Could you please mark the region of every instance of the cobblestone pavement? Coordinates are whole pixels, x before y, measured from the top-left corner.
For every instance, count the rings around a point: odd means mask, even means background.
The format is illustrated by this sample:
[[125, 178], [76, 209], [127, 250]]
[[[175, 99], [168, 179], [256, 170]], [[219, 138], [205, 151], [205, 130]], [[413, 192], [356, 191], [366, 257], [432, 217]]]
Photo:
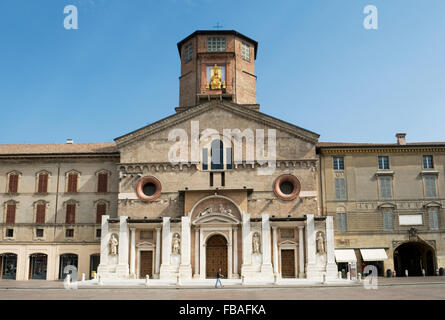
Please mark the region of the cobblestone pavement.
[[62, 282], [34, 281], [0, 281], [0, 300], [12, 300], [23, 299], [28, 300], [51, 299], [74, 300], [134, 300], [144, 299], [153, 300], [181, 300], [185, 299], [198, 300], [296, 300], [304, 299], [313, 300], [340, 300], [344, 299], [365, 300], [400, 300], [407, 299], [430, 300], [445, 300], [445, 277], [429, 277], [425, 278], [380, 278], [377, 290], [366, 289], [361, 285], [343, 286], [289, 287], [228, 287], [220, 289], [208, 288], [179, 288], [175, 287], [167, 288], [109, 288], [105, 287], [91, 288], [82, 288], [75, 290], [65, 290]]

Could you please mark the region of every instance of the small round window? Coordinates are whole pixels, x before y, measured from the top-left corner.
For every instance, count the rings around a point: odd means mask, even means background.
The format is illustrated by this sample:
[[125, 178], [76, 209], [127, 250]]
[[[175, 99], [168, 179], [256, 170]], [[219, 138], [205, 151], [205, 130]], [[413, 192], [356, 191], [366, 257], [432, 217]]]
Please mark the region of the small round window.
[[299, 180], [295, 176], [288, 174], [279, 176], [274, 183], [274, 192], [279, 199], [286, 200], [291, 200], [295, 199], [298, 195], [300, 191], [301, 186]]
[[153, 201], [157, 199], [161, 194], [161, 184], [159, 180], [152, 176], [145, 176], [140, 179], [138, 183], [136, 188], [136, 192], [139, 198], [143, 201]]

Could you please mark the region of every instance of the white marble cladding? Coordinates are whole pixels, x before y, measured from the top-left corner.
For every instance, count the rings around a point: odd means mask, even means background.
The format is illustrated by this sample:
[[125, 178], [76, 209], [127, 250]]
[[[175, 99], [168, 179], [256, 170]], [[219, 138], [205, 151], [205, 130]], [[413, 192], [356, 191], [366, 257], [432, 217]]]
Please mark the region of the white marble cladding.
[[[183, 280], [206, 279], [206, 241], [214, 234], [223, 234], [227, 241], [228, 278], [243, 278], [244, 283], [254, 282], [273, 283], [275, 278], [281, 276], [280, 263], [280, 250], [284, 248], [295, 248], [295, 277], [304, 278], [316, 281], [323, 281], [324, 276], [329, 280], [337, 278], [337, 268], [334, 255], [334, 240], [333, 217], [327, 217], [323, 219], [317, 218], [312, 214], [307, 214], [305, 224], [298, 223], [298, 243], [290, 241], [278, 242], [278, 231], [284, 224], [275, 222], [271, 224], [268, 213], [263, 213], [260, 218], [251, 223], [251, 215], [243, 211], [241, 223], [224, 224], [194, 225], [189, 216], [182, 216], [179, 224], [176, 220], [172, 225], [170, 217], [163, 217], [162, 226], [156, 226], [156, 241], [153, 268], [154, 277], [166, 281], [174, 282]], [[98, 269], [98, 273], [101, 277], [127, 279], [130, 275], [135, 276], [135, 265], [140, 262], [130, 260], [138, 258], [134, 251], [136, 228], [130, 231], [127, 224], [127, 216], [119, 217], [119, 223], [108, 223], [109, 216], [104, 216], [102, 220], [101, 263]], [[112, 234], [118, 235], [119, 249], [118, 256], [111, 256], [109, 242]], [[172, 240], [176, 233], [180, 236], [180, 251], [172, 248]], [[322, 234], [324, 246], [322, 250], [317, 250], [317, 234]], [[238, 250], [241, 246], [240, 261], [238, 261]], [[192, 269], [192, 254], [194, 255], [193, 276]], [[254, 238], [259, 239], [254, 248]], [[241, 266], [239, 275], [238, 262]], [[242, 234], [238, 239], [238, 232]]]

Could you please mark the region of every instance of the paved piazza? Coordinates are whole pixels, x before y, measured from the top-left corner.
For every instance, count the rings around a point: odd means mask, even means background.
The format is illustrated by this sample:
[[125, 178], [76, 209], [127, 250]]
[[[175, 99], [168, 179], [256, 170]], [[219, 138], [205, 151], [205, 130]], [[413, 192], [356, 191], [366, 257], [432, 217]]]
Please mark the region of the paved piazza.
[[64, 290], [62, 282], [49, 282], [29, 281], [25, 282], [15, 281], [0, 281], [0, 300], [28, 300], [51, 299], [74, 300], [187, 300], [300, 300], [358, 300], [402, 300], [406, 299], [427, 300], [445, 300], [445, 277], [429, 277], [424, 278], [379, 279], [378, 289], [374, 290], [366, 289], [361, 285], [357, 284], [352, 286], [325, 286], [321, 285], [313, 287], [249, 287], [233, 286], [220, 289], [208, 288], [180, 288], [176, 287], [164, 288], [110, 288], [104, 287], [92, 289]]

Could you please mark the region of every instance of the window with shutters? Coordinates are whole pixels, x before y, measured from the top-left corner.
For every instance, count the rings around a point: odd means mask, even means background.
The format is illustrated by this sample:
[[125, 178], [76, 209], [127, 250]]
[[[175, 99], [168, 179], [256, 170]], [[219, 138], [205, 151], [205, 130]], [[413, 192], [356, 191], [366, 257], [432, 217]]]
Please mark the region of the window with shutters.
[[333, 169], [336, 170], [344, 170], [344, 157], [333, 157]]
[[40, 193], [47, 193], [48, 191], [48, 179], [49, 175], [46, 173], [39, 173], [38, 176], [38, 181], [37, 192]]
[[38, 203], [36, 206], [36, 223], [39, 224], [44, 224], [45, 222], [46, 204], [44, 203]]
[[72, 172], [70, 174], [69, 172], [67, 179], [68, 179], [67, 186], [67, 192], [70, 193], [76, 193], [78, 190], [78, 177], [79, 177], [78, 173]]
[[104, 193], [108, 192], [108, 173], [103, 172], [98, 174], [98, 192], [100, 193]]
[[378, 168], [381, 170], [389, 170], [389, 157], [387, 156], [378, 156]]
[[75, 216], [76, 208], [76, 204], [70, 203], [66, 205], [66, 219], [65, 223], [68, 224], [74, 224], [75, 222]]
[[432, 155], [424, 155], [423, 158], [423, 168], [426, 169], [432, 169], [434, 168], [433, 157]]
[[436, 177], [432, 175], [426, 175], [425, 177], [424, 175], [425, 192], [425, 196], [428, 198], [435, 198], [437, 197], [436, 182]]
[[431, 208], [428, 210], [429, 222], [429, 226], [431, 230], [438, 230], [439, 228], [439, 209], [437, 208]]
[[13, 194], [18, 193], [18, 188], [19, 178], [20, 174], [16, 172], [11, 172], [8, 176], [8, 193], [9, 193]]
[[97, 224], [101, 224], [102, 220], [102, 216], [106, 214], [107, 204], [102, 202], [101, 202], [96, 205], [96, 222]]
[[383, 220], [384, 230], [387, 231], [393, 231], [394, 228], [393, 223], [393, 215], [392, 211], [388, 210], [384, 212], [383, 213]]
[[346, 213], [337, 213], [337, 231], [340, 232], [346, 232], [347, 230]]
[[15, 203], [8, 203], [6, 206], [6, 217], [5, 222], [8, 223], [12, 224], [15, 223], [16, 210], [16, 206], [17, 207]]
[[386, 200], [391, 199], [392, 199], [392, 178], [390, 177], [385, 177], [380, 177], [379, 179], [380, 199]]
[[346, 182], [344, 178], [335, 178], [334, 182], [335, 184], [335, 199], [338, 200], [346, 200]]

